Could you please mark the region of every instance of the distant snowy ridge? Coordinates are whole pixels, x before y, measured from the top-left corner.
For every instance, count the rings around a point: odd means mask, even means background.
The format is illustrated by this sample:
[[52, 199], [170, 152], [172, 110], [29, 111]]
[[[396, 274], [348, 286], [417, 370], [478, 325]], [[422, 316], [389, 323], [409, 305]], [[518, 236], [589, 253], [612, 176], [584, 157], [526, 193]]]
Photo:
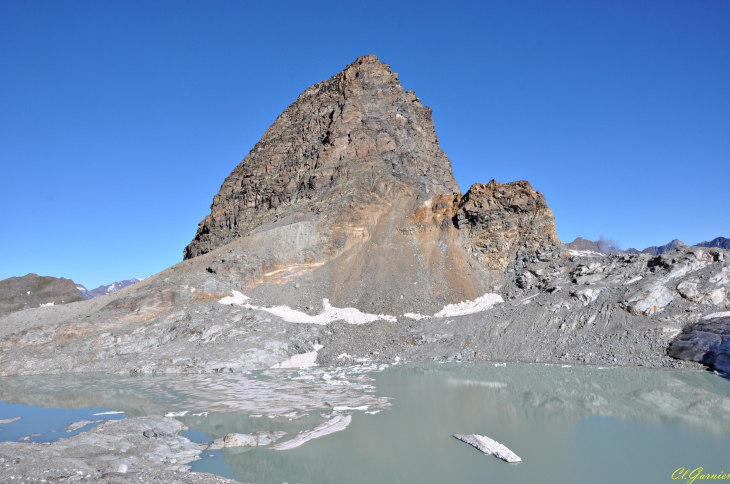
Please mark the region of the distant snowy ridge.
[[84, 298], [90, 299], [114, 292], [141, 281], [144, 279], [136, 278], [132, 278], [132, 279], [115, 282], [111, 284], [100, 286], [92, 290], [88, 290], [85, 286], [77, 283], [76, 287]]

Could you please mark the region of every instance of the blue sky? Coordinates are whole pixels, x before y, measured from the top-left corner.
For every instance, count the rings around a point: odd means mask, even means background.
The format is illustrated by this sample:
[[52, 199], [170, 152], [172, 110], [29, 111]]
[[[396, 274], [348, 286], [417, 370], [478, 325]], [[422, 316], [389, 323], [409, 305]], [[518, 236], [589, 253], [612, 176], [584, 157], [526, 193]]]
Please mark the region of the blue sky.
[[132, 2], [0, 2], [0, 228], [0, 279], [30, 272], [68, 278], [91, 287], [133, 277], [146, 277], [178, 262], [225, 177], [250, 150], [271, 122], [309, 85], [334, 75], [360, 55], [375, 53], [398, 73], [403, 84], [432, 108], [441, 146], [450, 158], [463, 192], [474, 182], [528, 180], [546, 195], [561, 239], [611, 237], [625, 248], [664, 244], [675, 237], [691, 244], [730, 234], [730, 212], [727, 201], [730, 172], [730, 1], [596, 2], [527, 1], [481, 2]]

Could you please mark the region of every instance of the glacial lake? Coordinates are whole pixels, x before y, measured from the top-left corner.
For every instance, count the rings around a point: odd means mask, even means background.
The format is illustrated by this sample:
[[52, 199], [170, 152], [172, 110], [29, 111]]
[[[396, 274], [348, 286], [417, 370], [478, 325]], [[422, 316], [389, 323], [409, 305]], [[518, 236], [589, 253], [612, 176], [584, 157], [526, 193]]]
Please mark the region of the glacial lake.
[[[90, 374], [0, 378], [0, 420], [20, 416], [20, 421], [0, 425], [0, 440], [12, 440], [38, 433], [31, 441], [50, 441], [89, 429], [68, 433], [62, 428], [75, 421], [188, 412], [177, 418], [191, 429], [182, 434], [197, 442], [210, 441], [230, 433], [283, 430], [289, 433], [285, 440], [326, 421], [335, 407], [355, 407], [352, 422], [345, 430], [316, 439], [292, 450], [276, 451], [264, 447], [205, 451], [202, 459], [191, 464], [192, 469], [256, 483], [486, 483], [559, 483], [672, 482], [672, 472], [681, 467], [713, 473], [730, 473], [730, 381], [706, 371], [656, 371], [627, 368], [532, 364], [403, 363], [392, 365], [254, 371], [246, 374], [174, 375], [147, 377]], [[502, 443], [523, 459], [511, 465], [455, 439], [454, 433], [486, 435]], [[125, 414], [93, 415], [118, 410]]]

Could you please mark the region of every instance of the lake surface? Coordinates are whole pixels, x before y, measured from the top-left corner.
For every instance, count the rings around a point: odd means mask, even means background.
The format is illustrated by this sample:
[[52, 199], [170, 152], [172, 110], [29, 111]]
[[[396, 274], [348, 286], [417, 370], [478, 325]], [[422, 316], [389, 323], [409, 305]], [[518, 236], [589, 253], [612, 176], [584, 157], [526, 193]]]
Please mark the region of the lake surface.
[[[264, 447], [204, 452], [202, 460], [192, 463], [192, 469], [256, 483], [429, 483], [452, 482], [477, 483], [561, 483], [670, 482], [675, 469], [703, 467], [705, 472], [730, 473], [730, 381], [707, 372], [656, 371], [622, 368], [507, 363], [503, 364], [411, 363], [395, 365], [289, 370], [268, 370], [239, 374], [126, 377], [106, 375], [68, 375], [49, 377], [0, 378], [0, 419], [19, 416], [23, 419], [0, 427], [0, 440], [13, 440], [36, 433], [32, 441], [47, 441], [69, 436], [62, 428], [72, 422], [186, 411], [179, 419], [191, 429], [184, 434], [194, 441], [211, 441], [228, 433], [248, 433], [260, 430], [285, 430], [292, 436], [326, 422], [334, 406], [367, 407], [367, 411], [352, 411], [353, 421], [345, 430], [309, 442], [295, 449], [278, 452]], [[453, 438], [454, 433], [486, 435], [502, 443], [522, 458], [522, 463], [508, 464]], [[93, 416], [110, 410], [126, 412], [122, 415]]]

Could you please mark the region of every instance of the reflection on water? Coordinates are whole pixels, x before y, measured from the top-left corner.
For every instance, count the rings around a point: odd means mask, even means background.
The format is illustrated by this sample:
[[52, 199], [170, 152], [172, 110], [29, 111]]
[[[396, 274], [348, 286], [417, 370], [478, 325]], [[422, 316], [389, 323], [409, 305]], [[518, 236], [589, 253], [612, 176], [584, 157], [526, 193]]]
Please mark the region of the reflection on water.
[[[265, 371], [246, 374], [195, 375], [128, 378], [98, 375], [0, 378], [0, 401], [55, 408], [100, 407], [125, 411], [127, 415], [162, 414], [174, 410], [209, 411], [209, 416], [181, 416], [194, 440], [211, 440], [233, 432], [248, 433], [259, 430], [285, 430], [292, 436], [322, 423], [335, 405], [384, 409], [375, 415], [355, 411], [352, 424], [344, 431], [315, 440], [293, 450], [277, 452], [262, 448], [217, 451], [192, 465], [195, 471], [215, 472], [249, 482], [405, 482], [667, 482], [675, 468], [703, 466], [708, 472], [728, 472], [726, 455], [730, 445], [730, 382], [707, 373], [650, 371], [633, 369], [530, 364], [403, 364], [388, 368], [340, 368]], [[452, 437], [453, 433], [479, 433], [505, 444], [524, 460], [514, 466], [482, 454]]]

